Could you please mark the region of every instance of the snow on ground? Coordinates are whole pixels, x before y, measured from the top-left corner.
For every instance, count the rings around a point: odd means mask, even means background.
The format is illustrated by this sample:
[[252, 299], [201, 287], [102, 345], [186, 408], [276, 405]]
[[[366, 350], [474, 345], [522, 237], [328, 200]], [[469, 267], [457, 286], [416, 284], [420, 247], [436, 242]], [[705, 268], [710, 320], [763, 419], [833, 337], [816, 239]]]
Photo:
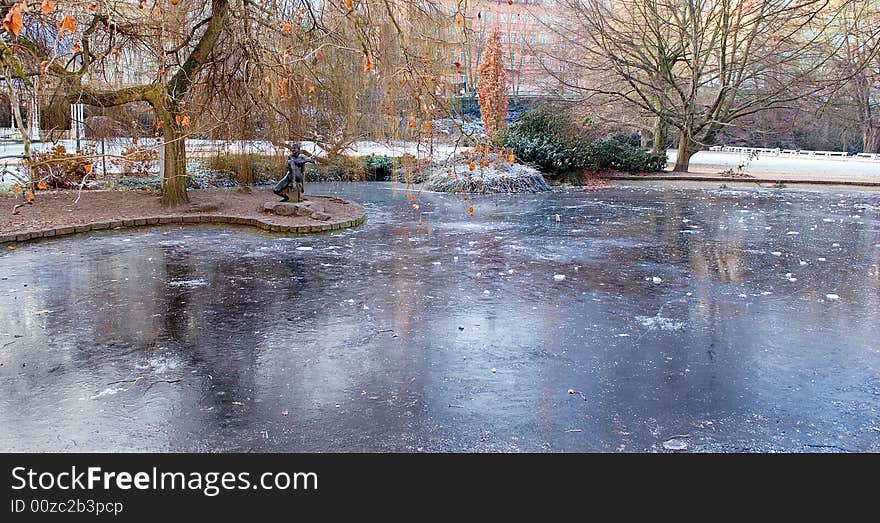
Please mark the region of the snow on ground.
[[[691, 171], [716, 173], [729, 169], [735, 169], [742, 165], [745, 173], [753, 173], [833, 175], [875, 175], [880, 177], [880, 161], [860, 158], [780, 157], [769, 155], [760, 155], [755, 159], [749, 159], [748, 154], [701, 151], [691, 159]], [[463, 148], [453, 144], [442, 145], [399, 141], [383, 143], [372, 141], [360, 141], [344, 152], [350, 156], [369, 155], [385, 155], [394, 157], [410, 154], [419, 158], [431, 158], [436, 161], [444, 161]], [[241, 153], [248, 152], [269, 154], [286, 152], [268, 141], [186, 140], [190, 156], [208, 155], [219, 152]], [[0, 143], [0, 166], [13, 171], [20, 162], [18, 158], [24, 153], [22, 143]], [[130, 139], [113, 139], [106, 142], [106, 155], [118, 156], [133, 143]], [[62, 140], [54, 143], [46, 142], [32, 144], [33, 150], [46, 150], [59, 143], [71, 151], [76, 149], [74, 140]], [[313, 142], [302, 142], [303, 149], [314, 154], [323, 155], [324, 151]], [[7, 174], [0, 176], [0, 187], [11, 185], [15, 180]], [[139, 139], [138, 144], [144, 146], [158, 146], [155, 139]], [[120, 174], [108, 157], [107, 172], [113, 174]], [[676, 156], [676, 150], [668, 150], [667, 156], [671, 166]], [[100, 149], [99, 143], [91, 140], [83, 140], [84, 144]], [[104, 164], [100, 161], [97, 165], [99, 175]]]

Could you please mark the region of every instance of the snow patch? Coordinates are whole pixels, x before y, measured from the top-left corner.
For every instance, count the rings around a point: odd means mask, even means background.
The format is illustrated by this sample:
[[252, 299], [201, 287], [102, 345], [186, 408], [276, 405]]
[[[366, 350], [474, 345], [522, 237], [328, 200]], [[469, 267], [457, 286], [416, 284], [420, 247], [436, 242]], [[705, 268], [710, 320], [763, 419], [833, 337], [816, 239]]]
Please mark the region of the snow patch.
[[104, 396], [113, 395], [125, 390], [121, 388], [108, 388], [95, 395], [91, 396], [92, 400], [98, 399]]
[[202, 279], [196, 279], [192, 280], [178, 280], [170, 281], [169, 284], [170, 286], [179, 287], [197, 287], [206, 286], [207, 282]]
[[647, 328], [650, 330], [655, 330], [674, 331], [683, 329], [685, 325], [683, 322], [678, 322], [670, 318], [658, 316], [649, 317], [643, 316], [636, 316], [635, 318], [642, 326]]

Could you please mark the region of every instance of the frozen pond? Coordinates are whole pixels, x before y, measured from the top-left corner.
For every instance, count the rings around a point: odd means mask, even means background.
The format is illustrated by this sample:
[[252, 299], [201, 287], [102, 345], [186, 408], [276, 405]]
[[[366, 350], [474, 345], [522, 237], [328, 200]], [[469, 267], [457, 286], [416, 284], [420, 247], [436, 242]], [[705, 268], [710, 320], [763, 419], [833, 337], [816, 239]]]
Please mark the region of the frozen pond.
[[0, 254], [0, 451], [665, 451], [868, 451], [880, 448], [880, 193], [608, 187], [593, 191], [458, 200], [447, 195], [421, 194], [414, 203], [408, 193], [385, 184], [312, 186], [308, 189], [353, 198], [365, 204], [369, 220], [362, 228], [326, 235], [286, 239], [245, 229], [161, 228], [93, 234], [23, 245]]

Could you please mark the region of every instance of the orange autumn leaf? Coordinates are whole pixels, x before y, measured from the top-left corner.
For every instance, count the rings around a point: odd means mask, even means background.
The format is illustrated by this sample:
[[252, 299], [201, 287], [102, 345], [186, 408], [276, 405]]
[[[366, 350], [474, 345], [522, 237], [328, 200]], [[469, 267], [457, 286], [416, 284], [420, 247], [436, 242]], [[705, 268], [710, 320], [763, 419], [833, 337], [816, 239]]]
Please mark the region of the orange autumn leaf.
[[90, 164], [85, 164], [84, 167], [86, 174], [89, 174], [92, 170], [92, 165]]
[[54, 8], [54, 6], [51, 0], [43, 0], [41, 4], [41, 10], [43, 14], [47, 14], [51, 12]]
[[58, 25], [58, 28], [62, 34], [66, 30], [72, 32], [75, 30], [75, 25], [76, 23], [74, 19], [68, 15], [65, 15], [61, 21]]
[[309, 95], [315, 93], [316, 89], [316, 87], [312, 85], [310, 85], [307, 90]]
[[475, 146], [475, 150], [478, 152], [482, 152], [482, 145], [479, 144]]
[[474, 211], [474, 208], [471, 204], [467, 210], [468, 214], [470, 214], [472, 215]]
[[82, 48], [79, 42], [77, 40], [72, 47], [71, 50], [74, 53], [80, 52], [82, 49]]
[[291, 31], [292, 27], [292, 26], [289, 22], [285, 22], [282, 26], [282, 31], [288, 32], [286, 31]]
[[40, 74], [44, 76], [47, 72], [48, 67], [50, 63], [49, 61], [42, 61], [40, 64]]
[[17, 183], [13, 183], [12, 187], [13, 192], [17, 193], [21, 191], [21, 186]]
[[35, 195], [33, 191], [30, 191], [26, 193], [26, 200], [29, 202], [33, 202], [35, 199]]
[[409, 197], [410, 201], [414, 201], [416, 199], [415, 195], [410, 195]]
[[424, 125], [426, 132], [431, 132], [433, 129], [433, 125], [431, 121], [426, 121], [424, 124]]
[[22, 11], [22, 4], [14, 4], [9, 10], [3, 20], [3, 25], [6, 30], [17, 36], [23, 28]]
[[353, 7], [352, 0], [345, 0], [345, 4], [346, 6], [349, 10], [353, 9]]
[[[88, 7], [90, 11], [95, 11], [97, 8], [97, 4], [95, 3], [90, 3]], [[176, 0], [172, 0], [172, 4], [176, 4]]]
[[409, 123], [409, 127], [412, 128], [416, 128], [417, 126], [415, 119], [410, 119]]
[[418, 210], [420, 206], [416, 203], [417, 204], [413, 204], [412, 206], [414, 210]]
[[47, 189], [47, 185], [44, 181], [40, 181], [37, 185], [37, 189], [41, 190], [45, 190]]
[[509, 153], [507, 158], [508, 162], [512, 164], [515, 163], [515, 156], [513, 153]]
[[369, 73], [373, 68], [373, 63], [371, 55], [369, 52], [365, 53], [364, 73]]
[[469, 162], [468, 165], [468, 167], [470, 171], [474, 171], [476, 167], [476, 164], [472, 162]]
[[155, 125], [155, 129], [158, 130], [162, 127], [164, 122], [161, 120], [157, 120]]

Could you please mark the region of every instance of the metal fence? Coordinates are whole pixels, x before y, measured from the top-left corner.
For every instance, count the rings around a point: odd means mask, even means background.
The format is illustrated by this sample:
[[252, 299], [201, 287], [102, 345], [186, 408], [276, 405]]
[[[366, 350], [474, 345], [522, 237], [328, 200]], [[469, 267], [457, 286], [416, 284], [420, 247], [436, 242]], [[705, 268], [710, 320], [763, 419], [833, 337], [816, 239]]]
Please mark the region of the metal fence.
[[823, 151], [769, 148], [735, 147], [737, 146], [710, 146], [709, 151], [730, 153], [747, 154], [756, 153], [760, 155], [766, 155], [784, 157], [813, 158], [844, 158], [874, 160], [880, 161], [880, 154], [870, 153], [860, 153], [851, 155], [845, 151]]

